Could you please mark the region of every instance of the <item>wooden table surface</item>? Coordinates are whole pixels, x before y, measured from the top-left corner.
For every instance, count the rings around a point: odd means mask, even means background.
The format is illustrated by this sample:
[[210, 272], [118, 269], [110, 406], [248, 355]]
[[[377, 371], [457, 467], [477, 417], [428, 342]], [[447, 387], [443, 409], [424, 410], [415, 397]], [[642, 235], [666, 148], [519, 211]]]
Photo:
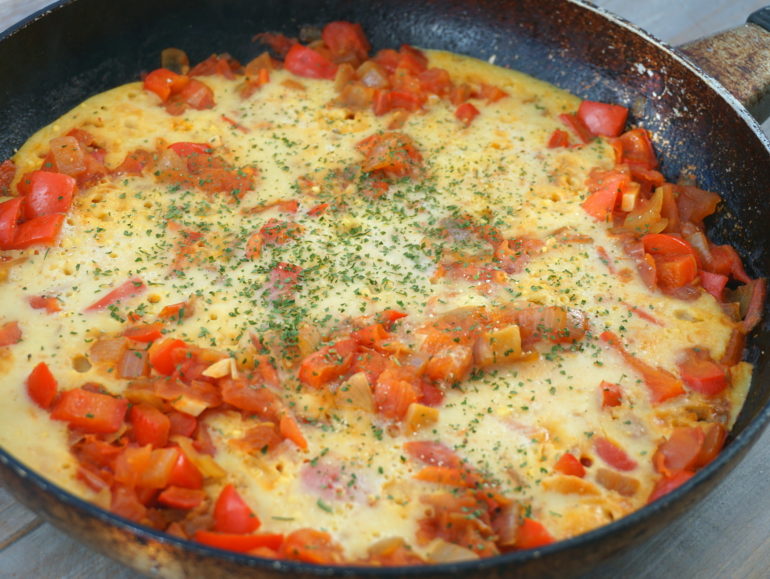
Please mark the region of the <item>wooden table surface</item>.
[[[770, 578], [770, 429], [758, 441], [744, 460], [709, 497], [664, 531], [642, 544], [599, 565], [589, 576], [598, 577], [703, 579], [708, 578]], [[84, 547], [22, 506], [0, 487], [0, 577], [54, 577], [72, 579], [84, 577], [138, 578], [137, 573]], [[596, 4], [624, 17], [672, 45], [677, 45], [714, 32], [742, 24], [750, 13], [766, 4], [759, 0], [687, 0], [679, 3], [669, 0], [594, 0]], [[49, 3], [48, 0], [0, 0], [0, 31]], [[769, 133], [770, 122], [762, 127]]]

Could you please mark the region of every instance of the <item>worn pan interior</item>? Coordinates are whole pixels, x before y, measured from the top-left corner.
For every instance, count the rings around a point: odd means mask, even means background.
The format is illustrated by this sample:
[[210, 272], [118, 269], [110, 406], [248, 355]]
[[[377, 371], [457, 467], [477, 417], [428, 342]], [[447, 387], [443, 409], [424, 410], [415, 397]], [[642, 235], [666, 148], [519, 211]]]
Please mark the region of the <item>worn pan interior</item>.
[[[87, 96], [139, 77], [140, 73], [157, 67], [160, 50], [170, 46], [182, 48], [196, 61], [223, 50], [245, 62], [263, 49], [252, 41], [254, 33], [269, 30], [295, 35], [300, 25], [343, 19], [361, 22], [376, 49], [406, 43], [468, 54], [527, 72], [586, 98], [626, 104], [631, 108], [631, 121], [652, 129], [663, 158], [662, 172], [672, 181], [683, 172], [694, 173], [701, 187], [720, 192], [726, 200], [722, 212], [710, 224], [714, 240], [732, 243], [745, 258], [750, 275], [769, 275], [770, 206], [764, 198], [770, 178], [768, 143], [753, 120], [731, 98], [674, 53], [631, 26], [585, 5], [557, 0], [370, 0], [109, 0], [72, 0], [59, 3], [0, 37], [0, 159], [8, 157], [34, 131], [58, 117]], [[520, 575], [561, 576], [577, 572], [658, 528], [706, 494], [744, 453], [769, 420], [770, 379], [766, 351], [770, 345], [766, 311], [764, 323], [755, 331], [748, 356], [756, 366], [753, 388], [728, 446], [718, 459], [681, 488], [647, 508], [609, 526], [535, 552], [515, 553], [478, 562], [404, 570], [321, 568], [287, 562], [270, 562], [221, 552], [162, 536], [99, 510], [50, 485], [0, 449], [0, 476], [18, 498], [111, 556], [150, 572], [160, 570], [169, 575], [221, 576], [228, 573], [301, 577], [330, 575], [433, 577], [453, 573], [482, 577], [507, 576], [514, 570]]]

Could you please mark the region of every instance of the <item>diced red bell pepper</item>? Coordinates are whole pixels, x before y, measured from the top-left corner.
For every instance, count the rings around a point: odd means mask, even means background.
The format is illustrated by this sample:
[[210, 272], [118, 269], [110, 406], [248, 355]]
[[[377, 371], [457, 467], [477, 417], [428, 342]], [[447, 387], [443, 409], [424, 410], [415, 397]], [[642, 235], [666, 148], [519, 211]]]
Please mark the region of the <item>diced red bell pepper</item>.
[[82, 388], [77, 388], [63, 392], [50, 413], [53, 419], [69, 422], [70, 426], [92, 433], [112, 433], [118, 431], [122, 425], [128, 406], [128, 400], [113, 397], [109, 395], [90, 391]]

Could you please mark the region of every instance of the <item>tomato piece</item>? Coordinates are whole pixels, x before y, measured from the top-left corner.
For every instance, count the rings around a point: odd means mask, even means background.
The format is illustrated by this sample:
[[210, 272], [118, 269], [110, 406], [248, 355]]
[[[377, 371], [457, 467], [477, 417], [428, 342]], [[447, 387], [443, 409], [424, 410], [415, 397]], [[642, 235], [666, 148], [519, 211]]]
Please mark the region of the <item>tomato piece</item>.
[[589, 143], [596, 137], [576, 114], [560, 114], [559, 118], [567, 127], [571, 129], [583, 144]]
[[637, 462], [630, 458], [624, 450], [609, 440], [603, 437], [597, 437], [594, 441], [594, 448], [599, 456], [604, 462], [617, 469], [623, 471], [629, 471], [637, 468]]
[[466, 127], [470, 125], [473, 120], [481, 113], [473, 104], [467, 102], [462, 104], [456, 109], [454, 114], [457, 119], [464, 123]]
[[553, 543], [555, 540], [545, 527], [544, 525], [530, 518], [525, 518], [517, 531], [516, 547], [520, 549], [532, 549], [544, 546]]
[[219, 532], [243, 534], [250, 533], [258, 529], [261, 524], [259, 519], [245, 502], [232, 484], [228, 484], [223, 488], [218, 497], [214, 507], [214, 530]]
[[658, 481], [649, 497], [647, 502], [650, 503], [658, 499], [679, 487], [693, 477], [695, 473], [688, 471], [680, 471], [670, 476], [664, 476]]
[[62, 214], [54, 214], [34, 218], [18, 225], [16, 230], [14, 239], [9, 248], [14, 249], [23, 249], [35, 245], [42, 245], [51, 246], [56, 241], [66, 216]]
[[[149, 460], [145, 469], [139, 472], [137, 481], [137, 485], [148, 489], [161, 489], [166, 487], [169, 483], [170, 478], [181, 451], [175, 447], [152, 449]], [[143, 448], [150, 448], [149, 445]]]
[[423, 159], [412, 138], [404, 133], [394, 132], [373, 134], [356, 144], [356, 149], [365, 156], [362, 169], [367, 172], [382, 172], [385, 176], [394, 177], [415, 177], [420, 173]]
[[147, 509], [140, 501], [134, 488], [123, 485], [114, 485], [111, 490], [111, 496], [110, 511], [127, 519], [138, 522], [142, 520], [146, 517]]
[[198, 530], [193, 536], [193, 540], [206, 545], [220, 549], [244, 553], [248, 553], [260, 548], [266, 548], [276, 551], [281, 548], [284, 540], [284, 535], [275, 533], [267, 533], [249, 534], [249, 535]]
[[167, 486], [160, 494], [157, 498], [158, 502], [168, 507], [179, 509], [188, 510], [192, 509], [200, 505], [206, 498], [206, 492], [202, 490], [186, 488], [174, 486]]
[[729, 280], [727, 276], [702, 270], [698, 273], [700, 273], [701, 284], [704, 289], [714, 297], [717, 301], [722, 302], [724, 299], [724, 292]]
[[628, 364], [641, 374], [650, 393], [653, 404], [657, 404], [685, 393], [683, 383], [675, 376], [666, 370], [651, 366], [627, 351], [615, 334], [606, 330], [600, 335], [600, 339], [607, 343], [619, 353]]
[[683, 470], [691, 471], [695, 470], [705, 439], [704, 431], [697, 427], [679, 427], [674, 429], [668, 439], [660, 443], [653, 457], [653, 464], [658, 472], [667, 476]]
[[47, 409], [51, 407], [58, 391], [58, 384], [56, 380], [45, 362], [40, 362], [32, 371], [27, 379], [27, 392], [31, 399], [42, 409]]
[[140, 277], [134, 276], [86, 308], [84, 312], [98, 311], [116, 303], [138, 295], [145, 291], [148, 288]]
[[559, 129], [555, 129], [548, 141], [547, 146], [548, 148], [569, 147], [569, 135], [566, 131]]
[[14, 161], [7, 159], [0, 164], [0, 196], [10, 195], [11, 184], [15, 178], [17, 170]]
[[169, 145], [168, 148], [172, 150], [181, 157], [184, 158], [194, 155], [209, 155], [213, 153], [213, 149], [210, 145], [205, 143], [183, 142], [177, 142]]
[[163, 447], [167, 444], [170, 430], [170, 420], [164, 413], [154, 407], [147, 404], [139, 404], [131, 407], [128, 416], [128, 421], [133, 425], [133, 436], [135, 441], [142, 446], [149, 444], [155, 448], [159, 448]]
[[132, 175], [137, 176], [142, 174], [145, 168], [151, 165], [153, 161], [153, 154], [143, 149], [138, 149], [134, 151], [127, 153], [123, 162], [112, 171], [113, 175]]
[[329, 207], [329, 203], [322, 203], [313, 207], [306, 212], [310, 216], [317, 216], [323, 214]]
[[418, 460], [428, 465], [439, 466], [444, 466], [456, 468], [461, 466], [462, 462], [456, 452], [444, 444], [439, 442], [429, 441], [410, 441], [403, 444], [404, 451], [411, 457]]
[[616, 159], [617, 164], [625, 163], [625, 164], [641, 166], [646, 169], [655, 169], [658, 164], [648, 132], [642, 128], [638, 128], [627, 131], [618, 137], [616, 150], [619, 154]]
[[445, 69], [437, 68], [430, 68], [418, 75], [420, 86], [422, 91], [435, 94], [441, 96], [447, 96], [452, 87], [452, 83], [450, 75]]
[[118, 431], [122, 425], [128, 406], [127, 400], [79, 388], [75, 388], [70, 390], [63, 392], [51, 411], [51, 418], [68, 422], [71, 426], [90, 433], [112, 433]]
[[294, 44], [289, 50], [285, 57], [284, 64], [286, 69], [296, 75], [301, 77], [333, 80], [337, 71], [337, 65], [318, 52], [300, 44]]
[[304, 358], [300, 364], [299, 373], [299, 378], [302, 383], [317, 389], [339, 378], [347, 372], [353, 362], [354, 355], [358, 348], [358, 341], [352, 338], [346, 338], [328, 346], [324, 347]]
[[578, 109], [577, 116], [592, 134], [599, 136], [612, 137], [617, 137], [622, 133], [626, 123], [628, 112], [628, 108], [618, 105], [585, 100], [586, 101], [582, 101]]
[[172, 374], [176, 368], [176, 361], [173, 354], [175, 350], [187, 347], [187, 344], [183, 340], [172, 338], [166, 338], [166, 339], [154, 342], [149, 350], [149, 358], [151, 366], [160, 374], [168, 376]]
[[[179, 92], [176, 96], [180, 102], [185, 104], [197, 110], [203, 110], [213, 108], [215, 103], [213, 90], [209, 86], [202, 82], [195, 79], [191, 79]], [[172, 115], [176, 112], [168, 109]], [[173, 104], [170, 101], [169, 105]]]
[[31, 296], [27, 299], [30, 305], [33, 309], [44, 309], [48, 313], [53, 313], [61, 311], [59, 300], [55, 297], [35, 296]]
[[280, 419], [279, 426], [280, 434], [285, 438], [292, 441], [296, 446], [303, 450], [308, 450], [308, 444], [297, 422], [292, 416], [285, 415]]
[[17, 197], [0, 203], [0, 249], [10, 249], [16, 236], [17, 229], [17, 225], [22, 213], [22, 208], [23, 198]]
[[175, 73], [168, 69], [160, 68], [149, 73], [144, 79], [143, 88], [158, 95], [164, 103], [168, 100], [172, 93], [176, 93], [182, 90], [190, 81], [189, 77]]
[[683, 357], [677, 364], [683, 382], [691, 389], [708, 396], [715, 396], [724, 391], [729, 385], [727, 375], [723, 367], [712, 360], [708, 352], [697, 349], [688, 349]]
[[43, 171], [35, 171], [28, 175], [29, 183], [29, 191], [24, 197], [23, 210], [26, 219], [59, 213], [66, 213], [70, 208], [76, 187], [76, 182], [74, 178], [66, 174]]
[[441, 466], [434, 466], [430, 465], [423, 468], [415, 474], [413, 478], [421, 481], [461, 488], [474, 488], [478, 483], [478, 477], [467, 469]]
[[608, 382], [603, 380], [600, 385], [600, 388], [602, 396], [602, 408], [613, 407], [619, 406], [622, 402], [622, 391], [620, 385]]
[[178, 487], [193, 489], [201, 489], [203, 485], [203, 475], [193, 462], [192, 462], [180, 448], [178, 457], [172, 469], [169, 477], [168, 484]]
[[49, 153], [45, 159], [42, 166], [45, 169], [50, 169], [56, 173], [52, 174], [65, 174], [74, 177], [78, 177], [86, 171], [86, 155], [83, 150], [89, 145], [82, 146], [74, 136], [64, 136], [52, 139], [49, 143]]
[[341, 21], [335, 21], [327, 24], [322, 31], [322, 39], [324, 43], [330, 50], [333, 60], [338, 63], [351, 62], [357, 65], [367, 59], [371, 47], [360, 24]]
[[144, 343], [152, 342], [162, 337], [162, 330], [164, 326], [161, 321], [137, 326], [130, 327], [123, 331], [123, 335], [132, 340]]
[[700, 468], [708, 464], [715, 459], [723, 447], [727, 436], [727, 430], [725, 426], [720, 423], [712, 423], [703, 425], [705, 429], [703, 442], [699, 453], [694, 464], [695, 468]]
[[410, 405], [418, 401], [420, 394], [420, 389], [415, 377], [406, 368], [398, 367], [389, 367], [378, 378], [374, 388], [374, 394], [375, 404], [379, 413], [388, 418], [397, 420], [404, 418]]
[[619, 171], [598, 171], [592, 173], [589, 179], [588, 184], [590, 195], [585, 199], [581, 205], [586, 212], [597, 220], [604, 221], [609, 220], [621, 194], [625, 191], [630, 182], [628, 175]]
[[328, 533], [307, 528], [296, 530], [287, 535], [280, 549], [280, 553], [284, 558], [318, 564], [328, 564], [339, 563], [342, 559], [342, 548], [336, 544]]
[[15, 344], [20, 342], [22, 338], [22, 332], [17, 321], [10, 321], [0, 326], [0, 347], [3, 347]]
[[581, 478], [585, 476], [585, 469], [581, 462], [571, 453], [564, 453], [554, 465], [554, 470], [566, 475], [576, 476]]

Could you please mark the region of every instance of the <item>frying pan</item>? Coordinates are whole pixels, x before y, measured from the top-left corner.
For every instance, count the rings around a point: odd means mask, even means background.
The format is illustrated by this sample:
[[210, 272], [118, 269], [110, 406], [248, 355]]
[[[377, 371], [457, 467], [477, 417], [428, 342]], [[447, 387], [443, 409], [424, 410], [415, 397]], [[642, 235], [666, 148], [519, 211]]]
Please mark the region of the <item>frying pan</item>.
[[[663, 152], [663, 172], [670, 178], [693, 168], [701, 187], [723, 193], [726, 207], [710, 225], [713, 239], [732, 243], [746, 259], [751, 275], [768, 275], [768, 205], [763, 202], [764, 184], [770, 182], [769, 145], [752, 118], [733, 97], [670, 50], [627, 25], [585, 5], [555, 0], [456, 0], [415, 3], [404, 0], [380, 0], [365, 3], [348, 0], [261, 2], [230, 0], [113, 0], [106, 11], [104, 0], [71, 0], [59, 3], [49, 14], [0, 38], [0, 158], [8, 157], [34, 130], [51, 121], [91, 94], [138, 77], [140, 71], [156, 68], [158, 52], [169, 45], [184, 48], [194, 61], [224, 50], [245, 61], [259, 49], [250, 40], [255, 31], [271, 30], [294, 34], [301, 23], [318, 24], [340, 18], [361, 22], [377, 48], [407, 43], [465, 53], [485, 59], [495, 54], [497, 63], [530, 73], [586, 98], [630, 104], [632, 122], [642, 124], [656, 133], [656, 147]], [[770, 420], [770, 383], [766, 352], [770, 336], [766, 320], [755, 332], [747, 357], [756, 365], [753, 388], [728, 445], [720, 457], [687, 484], [651, 506], [606, 527], [542, 549], [468, 563], [399, 570], [381, 569], [319, 568], [297, 563], [265, 561], [217, 551], [166, 537], [103, 512], [48, 484], [0, 449], [0, 477], [18, 499], [97, 548], [143, 571], [177, 575], [221, 576], [235, 574], [263, 577], [390, 576], [436, 577], [454, 573], [470, 577], [523, 576], [563, 576], [584, 570], [597, 561], [662, 527], [701, 498], [729, 472]], [[751, 87], [739, 96], [760, 116], [766, 104], [758, 97], [761, 87]], [[704, 52], [704, 46], [689, 46], [692, 53]]]

